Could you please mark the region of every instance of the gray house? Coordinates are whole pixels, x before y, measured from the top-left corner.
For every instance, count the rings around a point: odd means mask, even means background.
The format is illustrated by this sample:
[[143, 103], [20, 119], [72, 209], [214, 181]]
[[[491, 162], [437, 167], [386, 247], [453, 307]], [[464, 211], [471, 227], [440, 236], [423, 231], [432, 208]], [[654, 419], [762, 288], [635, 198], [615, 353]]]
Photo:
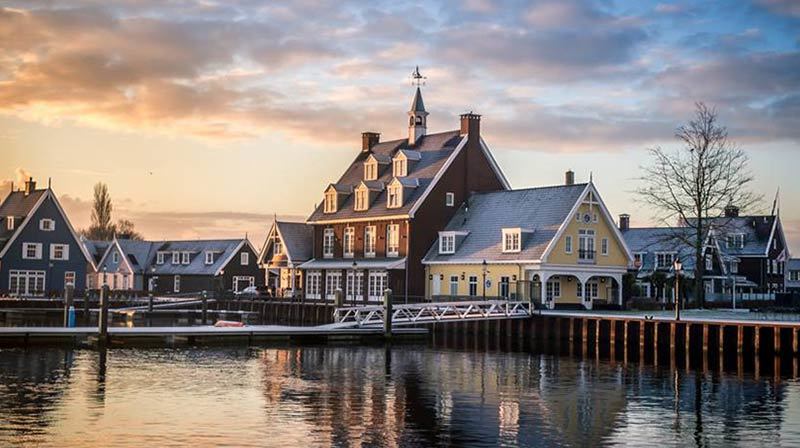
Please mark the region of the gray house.
[[94, 261], [71, 225], [55, 194], [50, 188], [36, 190], [36, 184], [31, 177], [25, 184], [25, 189], [11, 192], [0, 205], [0, 271], [0, 295], [28, 296], [60, 295], [67, 283], [75, 287], [77, 294], [81, 294], [86, 288], [87, 272], [94, 271]]

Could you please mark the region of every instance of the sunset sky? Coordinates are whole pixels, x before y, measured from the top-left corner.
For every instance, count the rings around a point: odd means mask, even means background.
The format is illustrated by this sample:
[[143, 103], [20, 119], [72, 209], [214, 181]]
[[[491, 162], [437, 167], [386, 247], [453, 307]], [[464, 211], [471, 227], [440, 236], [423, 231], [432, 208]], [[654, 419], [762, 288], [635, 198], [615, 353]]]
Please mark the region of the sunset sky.
[[514, 188], [560, 183], [565, 170], [572, 168], [581, 182], [591, 173], [612, 213], [631, 213], [634, 225], [649, 224], [653, 212], [634, 202], [633, 190], [648, 147], [674, 145], [674, 128], [691, 117], [695, 100], [715, 106], [731, 137], [749, 153], [756, 180], [752, 188], [766, 197], [766, 211], [780, 186], [782, 219], [794, 254], [800, 253], [800, 2], [789, 0], [744, 0], [689, 2], [601, 1], [509, 1], [409, 2], [294, 1], [285, 3], [248, 0], [2, 1], [0, 21], [0, 197], [28, 174], [45, 184], [48, 176], [76, 228], [88, 226], [92, 185], [99, 181], [107, 183], [116, 207], [115, 218], [130, 218], [148, 239], [248, 236], [256, 243], [262, 242], [273, 215], [304, 219], [360, 149], [360, 132], [379, 131], [384, 140], [406, 137], [406, 115], [413, 93], [408, 76], [417, 64], [428, 81], [423, 89], [430, 133], [458, 128], [458, 115], [470, 110], [483, 115], [483, 135]]

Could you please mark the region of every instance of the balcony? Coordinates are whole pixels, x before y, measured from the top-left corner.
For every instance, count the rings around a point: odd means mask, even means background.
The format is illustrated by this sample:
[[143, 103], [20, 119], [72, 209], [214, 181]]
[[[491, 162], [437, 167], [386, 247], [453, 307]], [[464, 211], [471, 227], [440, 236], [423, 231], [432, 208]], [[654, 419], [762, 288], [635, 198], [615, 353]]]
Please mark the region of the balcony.
[[596, 251], [592, 250], [582, 249], [578, 249], [578, 264], [596, 264]]

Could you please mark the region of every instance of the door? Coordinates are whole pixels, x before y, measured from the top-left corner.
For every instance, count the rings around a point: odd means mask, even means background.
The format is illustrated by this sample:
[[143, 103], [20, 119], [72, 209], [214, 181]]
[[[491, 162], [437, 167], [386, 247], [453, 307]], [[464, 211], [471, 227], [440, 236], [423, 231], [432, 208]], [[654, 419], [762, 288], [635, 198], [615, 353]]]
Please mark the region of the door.
[[434, 275], [432, 279], [432, 295], [435, 296], [439, 296], [441, 293], [441, 283], [440, 276], [438, 275]]

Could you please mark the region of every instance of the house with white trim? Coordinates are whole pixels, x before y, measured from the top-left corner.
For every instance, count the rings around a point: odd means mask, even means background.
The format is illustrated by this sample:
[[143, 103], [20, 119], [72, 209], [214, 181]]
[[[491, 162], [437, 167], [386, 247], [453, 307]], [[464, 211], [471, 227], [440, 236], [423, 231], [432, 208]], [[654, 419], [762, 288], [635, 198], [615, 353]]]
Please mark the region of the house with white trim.
[[533, 301], [549, 308], [564, 307], [592, 309], [598, 303], [622, 305], [622, 279], [634, 259], [593, 182], [575, 185], [573, 172], [568, 171], [564, 185], [472, 194], [458, 210], [445, 228], [438, 232], [438, 238], [422, 261], [426, 269], [426, 297], [432, 300], [502, 298]]
[[79, 296], [86, 288], [87, 272], [93, 272], [95, 262], [84, 247], [52, 189], [36, 189], [36, 182], [30, 177], [22, 190], [12, 191], [0, 205], [0, 295], [8, 294], [14, 296], [29, 297], [61, 295], [66, 284], [72, 284]]
[[293, 297], [303, 289], [303, 280], [302, 271], [298, 267], [310, 259], [313, 247], [313, 228], [303, 222], [290, 222], [276, 219], [271, 227], [260, 253], [258, 263], [265, 271], [267, 288], [276, 297]]
[[313, 227], [313, 247], [311, 259], [301, 265], [305, 280], [305, 298], [311, 300], [333, 300], [335, 291], [341, 289], [350, 303], [379, 302], [384, 288], [391, 288], [395, 296], [410, 300], [423, 298], [425, 289], [425, 273], [421, 261], [430, 246], [467, 197], [474, 192], [507, 190], [510, 186], [480, 134], [481, 115], [470, 113], [461, 115], [459, 129], [429, 134], [427, 130], [427, 112], [418, 86], [408, 113], [408, 138], [380, 142], [380, 133], [363, 132], [361, 149], [340, 178], [324, 188], [323, 200], [306, 222]]

